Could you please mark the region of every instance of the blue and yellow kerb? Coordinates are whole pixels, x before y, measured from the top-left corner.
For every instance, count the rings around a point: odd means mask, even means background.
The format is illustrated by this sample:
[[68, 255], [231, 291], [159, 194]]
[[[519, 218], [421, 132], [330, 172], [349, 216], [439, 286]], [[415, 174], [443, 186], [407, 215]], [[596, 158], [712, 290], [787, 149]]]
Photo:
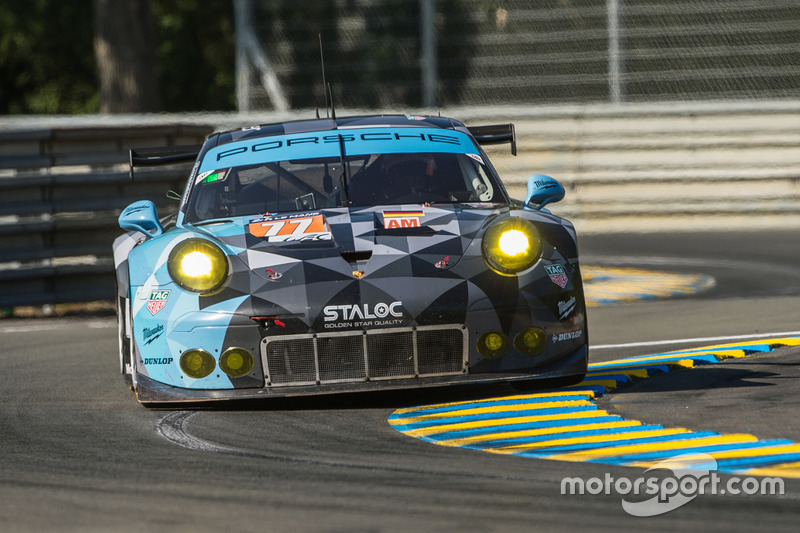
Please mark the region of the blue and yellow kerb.
[[664, 427], [626, 419], [598, 408], [594, 399], [634, 379], [643, 379], [655, 373], [691, 368], [700, 364], [711, 364], [752, 354], [770, 352], [780, 347], [800, 345], [800, 336], [765, 341], [719, 345], [693, 350], [672, 352], [591, 364], [585, 380], [580, 384], [563, 389], [524, 394], [492, 397], [475, 400], [399, 409], [389, 417], [389, 423], [400, 432], [440, 445], [473, 449], [492, 453], [561, 461], [588, 462], [649, 468], [664, 460], [686, 453], [705, 453], [714, 457], [720, 472], [753, 475], [800, 477], [800, 445], [786, 439], [763, 440], [749, 434], [720, 434], [716, 432]]

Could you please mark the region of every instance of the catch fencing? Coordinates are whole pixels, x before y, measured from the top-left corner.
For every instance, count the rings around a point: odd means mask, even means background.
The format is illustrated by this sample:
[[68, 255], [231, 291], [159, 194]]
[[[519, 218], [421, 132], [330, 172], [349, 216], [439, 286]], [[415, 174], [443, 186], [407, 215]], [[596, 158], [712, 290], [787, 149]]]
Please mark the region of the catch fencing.
[[[627, 231], [704, 231], [726, 229], [800, 228], [800, 101], [750, 102], [602, 105], [501, 108], [454, 108], [441, 111], [470, 125], [514, 122], [518, 140], [518, 157], [511, 157], [507, 146], [490, 146], [486, 149], [513, 197], [522, 198], [528, 175], [535, 173], [551, 174], [567, 187], [566, 199], [550, 207], [554, 213], [572, 220], [580, 233]], [[136, 200], [152, 199], [163, 216], [176, 209], [177, 201], [167, 198], [168, 190], [183, 191], [190, 165], [153, 169], [137, 169], [135, 182], [129, 180], [127, 162], [130, 148], [199, 144], [212, 130], [313, 116], [313, 112], [248, 114], [147, 117], [129, 117], [127, 127], [116, 117], [89, 119], [10, 118], [0, 125], [0, 307], [114, 299], [114, 278], [111, 243], [121, 233], [116, 220], [123, 207]], [[340, 117], [357, 111], [337, 110]]]
[[[800, 11], [796, 0], [522, 0], [362, 0], [306, 2], [300, 10], [295, 0], [235, 0], [239, 105], [241, 110], [323, 107], [326, 100], [324, 80], [329, 83], [337, 106], [380, 108], [391, 106], [408, 107], [522, 105], [538, 106], [571, 103], [636, 103], [666, 101], [677, 102], [710, 100], [800, 98]], [[324, 50], [324, 77], [322, 71], [320, 47]]]

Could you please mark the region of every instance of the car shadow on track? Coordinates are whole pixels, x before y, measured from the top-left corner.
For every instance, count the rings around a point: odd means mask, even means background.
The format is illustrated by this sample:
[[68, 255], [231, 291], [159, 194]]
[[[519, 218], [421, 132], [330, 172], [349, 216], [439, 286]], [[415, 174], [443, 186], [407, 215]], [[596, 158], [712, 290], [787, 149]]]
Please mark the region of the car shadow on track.
[[434, 387], [422, 389], [376, 391], [364, 392], [348, 392], [297, 397], [260, 398], [254, 399], [199, 402], [186, 405], [166, 404], [150, 404], [148, 408], [159, 411], [192, 410], [217, 411], [288, 411], [321, 410], [393, 409], [424, 405], [469, 401], [519, 393], [508, 385], [460, 385], [456, 387]]

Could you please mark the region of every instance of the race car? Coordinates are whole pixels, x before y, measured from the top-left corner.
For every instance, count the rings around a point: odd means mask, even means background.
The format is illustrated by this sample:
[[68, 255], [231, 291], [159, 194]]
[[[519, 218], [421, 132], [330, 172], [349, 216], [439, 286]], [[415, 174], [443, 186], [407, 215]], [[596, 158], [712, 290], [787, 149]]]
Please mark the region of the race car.
[[574, 226], [544, 207], [563, 198], [565, 189], [552, 177], [536, 174], [529, 178], [525, 201], [511, 200], [481, 145], [507, 142], [517, 152], [513, 124], [468, 127], [454, 119], [430, 116], [377, 115], [292, 121], [212, 133], [202, 145], [189, 150], [131, 150], [131, 175], [137, 166], [194, 160], [176, 217], [162, 224], [151, 201], [137, 201], [122, 211], [118, 224], [127, 232], [114, 241], [118, 304], [120, 369], [144, 405], [503, 382], [524, 388], [578, 383], [586, 373], [588, 350], [584, 299]]

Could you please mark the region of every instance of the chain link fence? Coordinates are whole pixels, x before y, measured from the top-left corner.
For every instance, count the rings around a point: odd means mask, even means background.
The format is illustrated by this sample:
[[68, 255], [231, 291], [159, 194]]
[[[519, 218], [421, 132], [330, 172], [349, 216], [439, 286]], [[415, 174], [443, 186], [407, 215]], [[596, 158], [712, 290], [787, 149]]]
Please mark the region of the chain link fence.
[[[423, 106], [629, 102], [692, 100], [800, 98], [800, 9], [796, 0], [446, 0], [335, 0], [304, 2], [301, 9], [296, 0], [234, 0], [250, 5], [248, 14], [237, 16], [237, 32], [252, 31], [262, 56], [251, 74], [253, 61], [242, 61], [240, 97], [241, 109], [323, 108], [326, 100], [320, 56], [324, 55], [324, 80], [331, 85], [335, 106], [353, 108], [411, 108]], [[275, 76], [278, 93], [269, 93], [265, 88], [265, 73]]]

